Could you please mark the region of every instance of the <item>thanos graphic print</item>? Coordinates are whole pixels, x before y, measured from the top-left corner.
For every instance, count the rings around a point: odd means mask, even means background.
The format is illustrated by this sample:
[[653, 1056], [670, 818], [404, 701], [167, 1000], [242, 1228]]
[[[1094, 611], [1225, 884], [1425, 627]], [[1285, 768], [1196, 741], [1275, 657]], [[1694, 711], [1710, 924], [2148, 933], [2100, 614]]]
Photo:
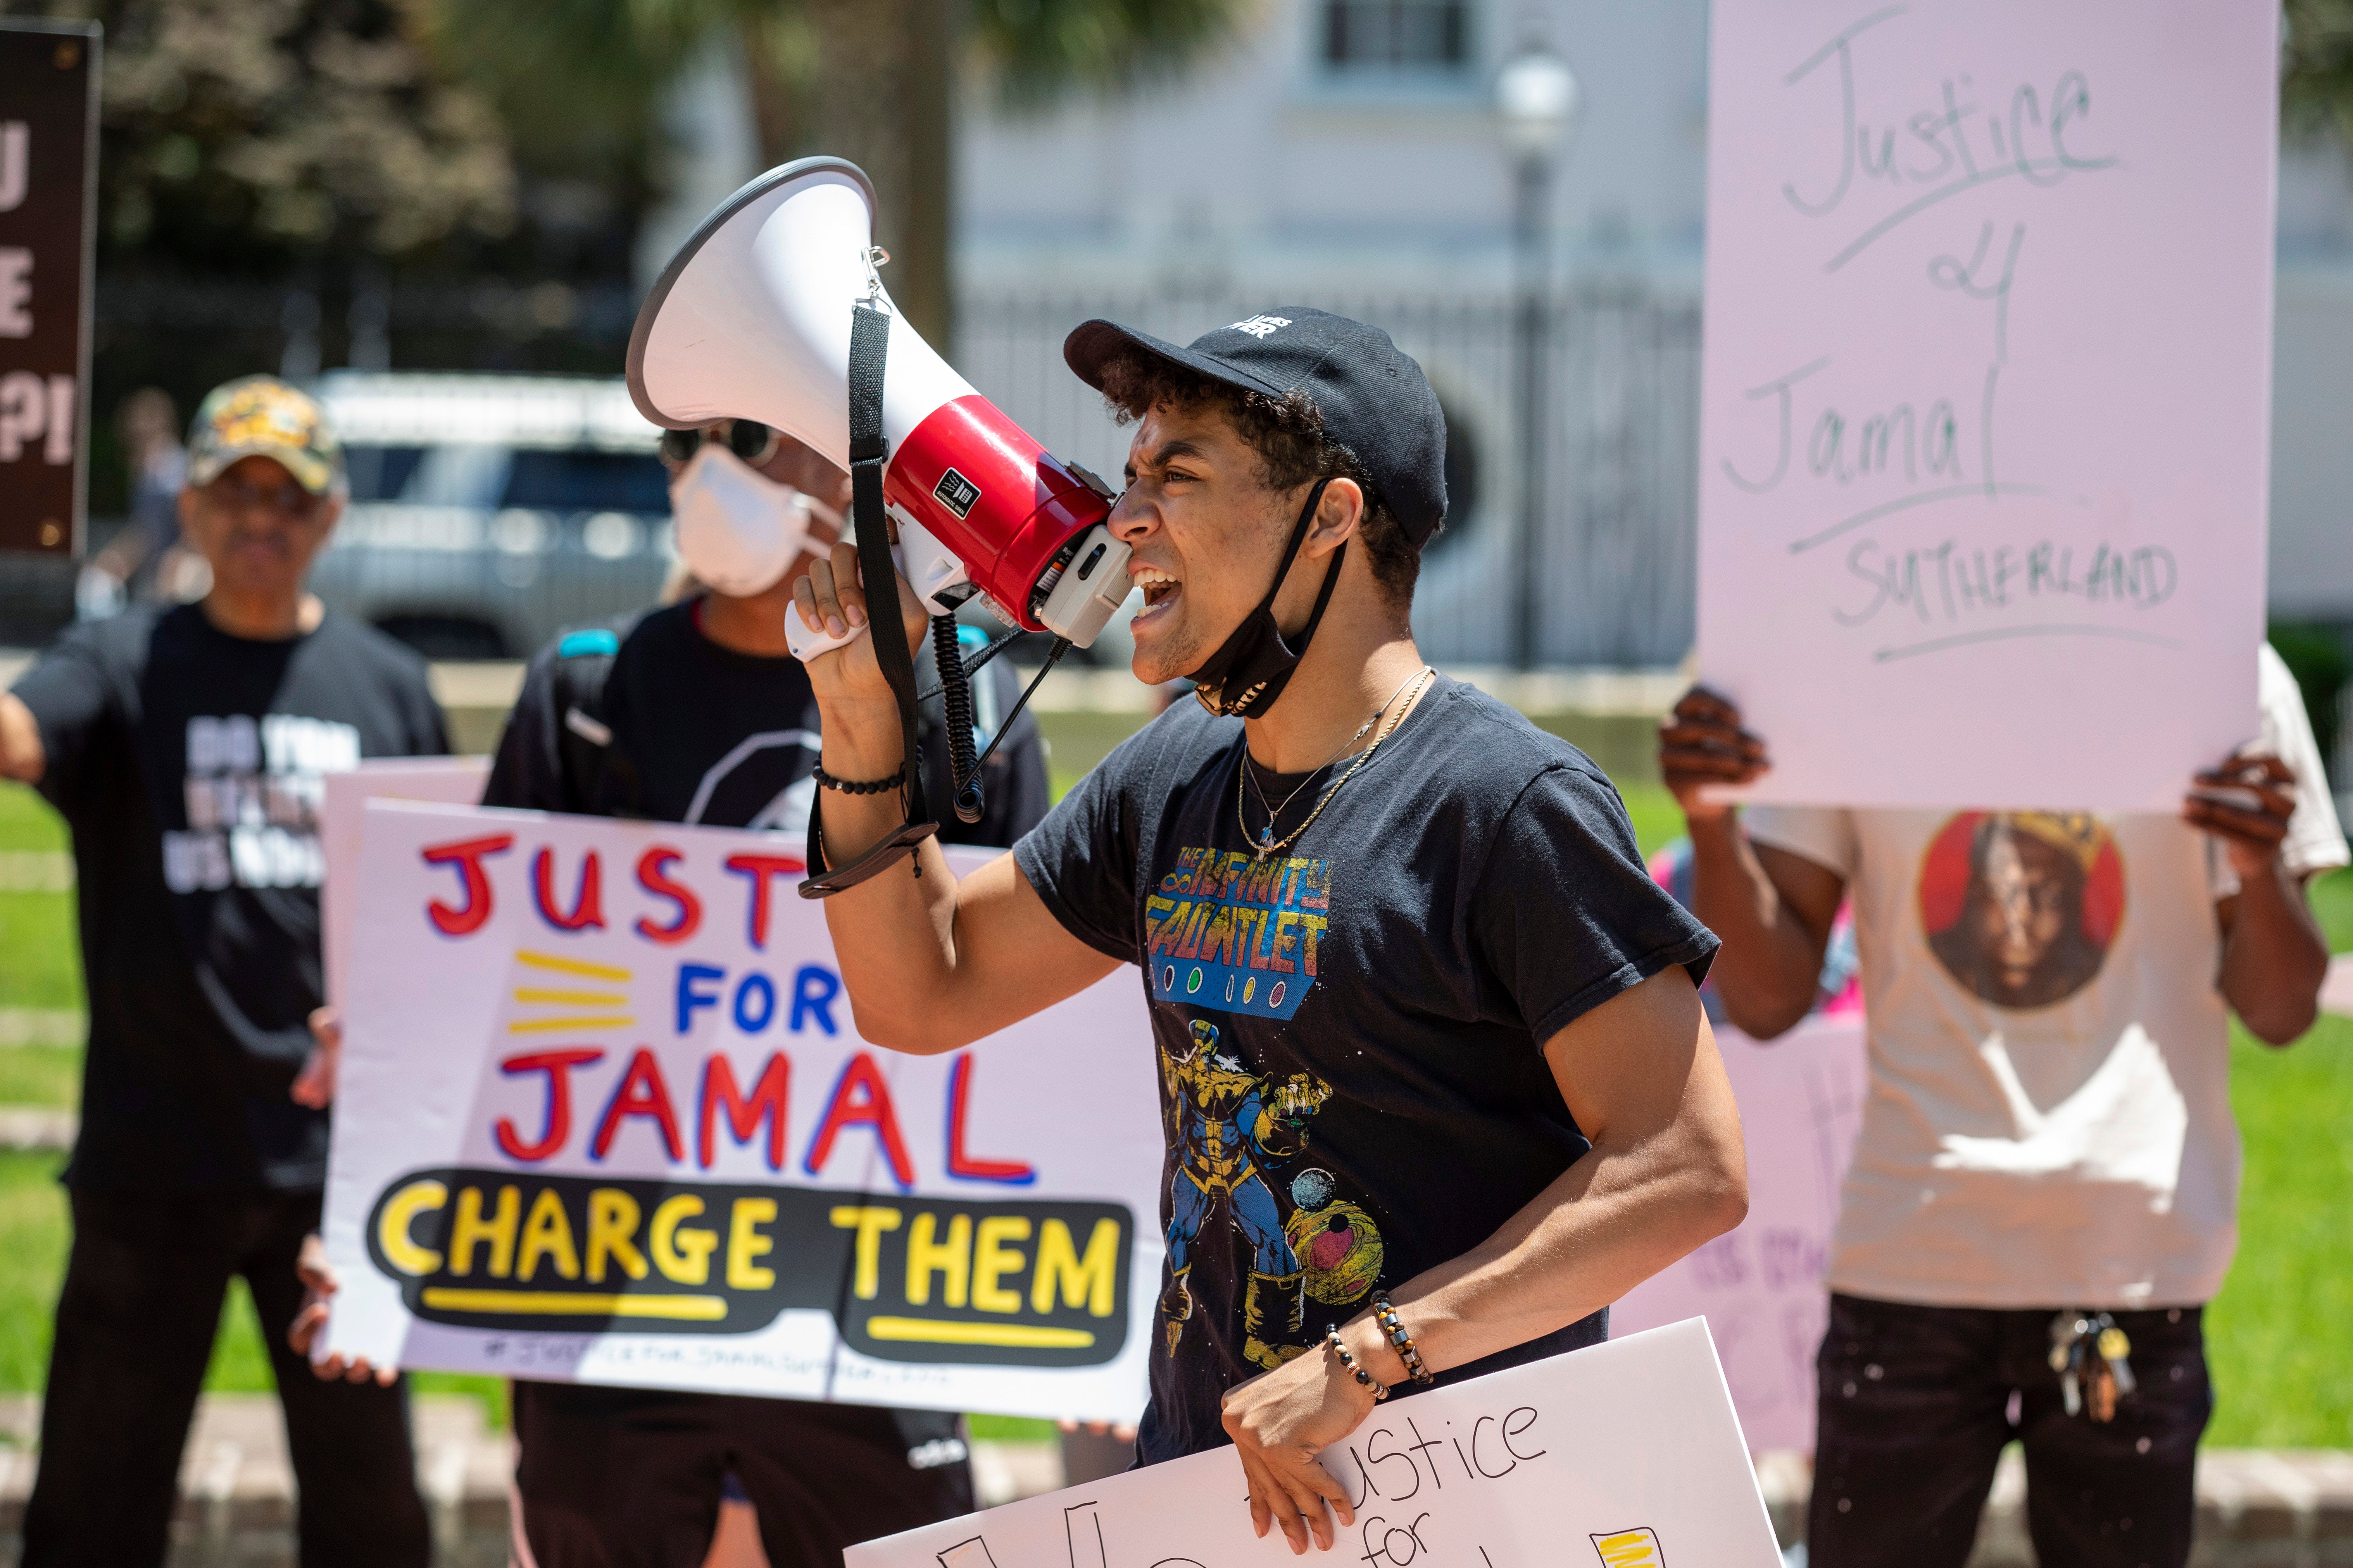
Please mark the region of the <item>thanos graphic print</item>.
[[1309, 1073], [1261, 1074], [1221, 1049], [1219, 1027], [1197, 1017], [1186, 1046], [1160, 1047], [1173, 1163], [1167, 1235], [1169, 1280], [1161, 1306], [1166, 1352], [1175, 1356], [1196, 1310], [1190, 1278], [1198, 1260], [1222, 1238], [1231, 1247], [1241, 1282], [1241, 1356], [1270, 1370], [1303, 1352], [1314, 1336], [1304, 1320], [1306, 1299], [1337, 1306], [1366, 1294], [1378, 1274], [1381, 1248], [1377, 1228], [1360, 1206], [1336, 1199], [1334, 1178], [1308, 1163], [1313, 1120], [1333, 1091]]

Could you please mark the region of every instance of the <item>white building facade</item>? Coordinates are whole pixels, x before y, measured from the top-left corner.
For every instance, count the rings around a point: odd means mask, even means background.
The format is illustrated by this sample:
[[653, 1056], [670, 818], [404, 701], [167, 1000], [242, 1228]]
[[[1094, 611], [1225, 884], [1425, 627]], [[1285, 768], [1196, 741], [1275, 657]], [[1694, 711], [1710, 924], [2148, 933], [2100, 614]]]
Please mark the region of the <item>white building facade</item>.
[[[1450, 534], [1432, 548], [1415, 618], [1426, 647], [1446, 661], [1495, 663], [1514, 653], [1510, 605], [1520, 573], [1522, 321], [1514, 311], [1515, 175], [1493, 105], [1497, 70], [1533, 38], [1568, 63], [1579, 86], [1578, 113], [1557, 137], [1544, 220], [1553, 243], [1536, 359], [1544, 415], [1537, 490], [1540, 663], [1668, 665], [1689, 646], [1706, 122], [1707, 7], [1704, 0], [1268, 0], [1239, 38], [1178, 81], [1112, 102], [1074, 102], [1040, 117], [1006, 114], [976, 91], [959, 122], [957, 355], [967, 374], [1058, 451], [1115, 473], [1125, 439], [1060, 363], [1060, 337], [1087, 314], [1109, 314], [1176, 340], [1282, 303], [1316, 304], [1378, 321], [1428, 368], [1457, 434]], [[2339, 152], [2291, 145], [2282, 172], [2272, 573], [2275, 615], [2353, 625], [2353, 166]]]

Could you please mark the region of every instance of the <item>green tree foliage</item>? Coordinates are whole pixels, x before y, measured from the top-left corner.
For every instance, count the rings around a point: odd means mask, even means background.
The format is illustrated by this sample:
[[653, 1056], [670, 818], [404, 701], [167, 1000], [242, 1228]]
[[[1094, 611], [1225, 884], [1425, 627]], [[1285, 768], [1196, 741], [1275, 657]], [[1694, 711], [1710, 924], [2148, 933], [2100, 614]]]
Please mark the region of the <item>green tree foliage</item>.
[[145, 251], [185, 268], [269, 268], [307, 254], [406, 256], [454, 235], [499, 237], [514, 224], [516, 179], [505, 130], [486, 96], [437, 74], [416, 36], [420, 0], [0, 0], [0, 11], [93, 17], [105, 26], [101, 98], [101, 242], [110, 257]]
[[2346, 639], [2328, 626], [2274, 623], [2268, 627], [2267, 637], [2296, 679], [2325, 764], [2334, 761], [2338, 737], [2339, 697], [2353, 681], [2353, 654], [2348, 654]]
[[1229, 37], [1250, 7], [1234, 0], [973, 0], [971, 41], [994, 71], [1001, 97], [1016, 107], [1041, 106], [1072, 91], [1116, 91], [1172, 77]]
[[945, 328], [949, 103], [959, 77], [992, 81], [1008, 101], [1038, 106], [1066, 91], [1113, 90], [1176, 70], [1226, 37], [1255, 0], [0, 0], [0, 12], [90, 16], [105, 26], [100, 178], [101, 263], [186, 275], [340, 275], [364, 257], [462, 269], [619, 269], [628, 225], [661, 166], [659, 115], [665, 87], [711, 47], [737, 50], [749, 70], [764, 152], [773, 161], [825, 150], [860, 161], [882, 191], [894, 293], [928, 331]]
[[875, 180], [884, 214], [879, 241], [893, 253], [891, 289], [922, 331], [945, 338], [947, 308], [949, 111], [959, 78], [992, 79], [1006, 100], [1038, 107], [1068, 91], [1113, 91], [1176, 71], [1230, 37], [1255, 0], [417, 0], [429, 8], [427, 32], [445, 69], [479, 86], [502, 105], [519, 145], [533, 161], [581, 140], [650, 149], [661, 89], [706, 47], [736, 50], [749, 71], [763, 152], [771, 163], [822, 151], [852, 158]]
[[2292, 133], [2332, 131], [2353, 148], [2353, 0], [2286, 0], [2283, 105], [2284, 121]]

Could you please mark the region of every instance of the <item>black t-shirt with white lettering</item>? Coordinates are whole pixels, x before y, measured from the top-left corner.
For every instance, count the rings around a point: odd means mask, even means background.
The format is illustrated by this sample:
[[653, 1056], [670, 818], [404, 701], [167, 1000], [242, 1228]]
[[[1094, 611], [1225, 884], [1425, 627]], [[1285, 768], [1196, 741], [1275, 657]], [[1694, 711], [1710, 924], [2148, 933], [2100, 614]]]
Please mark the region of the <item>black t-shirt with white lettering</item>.
[[316, 630], [287, 640], [256, 641], [224, 634], [190, 605], [70, 627], [14, 689], [37, 719], [47, 762], [38, 789], [64, 816], [73, 834], [90, 1023], [80, 1131], [66, 1180], [78, 1187], [313, 1188], [324, 1181], [327, 1116], [294, 1104], [288, 1090], [311, 1045], [306, 1018], [322, 1002], [318, 891], [324, 869], [317, 832], [322, 775], [375, 757], [442, 754], [448, 747], [418, 657], [366, 626], [330, 611]]
[[[1171, 1253], [1156, 1321], [1141, 1457], [1150, 1463], [1223, 1444], [1219, 1401], [1227, 1388], [1303, 1352], [1384, 1289], [1478, 1246], [1590, 1148], [1559, 1094], [1540, 1047], [1582, 1014], [1673, 963], [1702, 979], [1717, 941], [1649, 878], [1619, 795], [1589, 759], [1473, 688], [1442, 679], [1296, 841], [1261, 858], [1251, 852], [1267, 814], [1253, 793], [1236, 821], [1246, 753], [1241, 725], [1182, 700], [1091, 773], [1016, 849], [1018, 864], [1060, 923], [1092, 948], [1143, 967], [1161, 1077], [1166, 1149], [1162, 1222]], [[1441, 1382], [1476, 1375], [1606, 1338], [1606, 1310], [1525, 1345], [1443, 1374]], [[1277, 837], [1298, 826], [1355, 758], [1310, 777], [1258, 781], [1282, 810]]]

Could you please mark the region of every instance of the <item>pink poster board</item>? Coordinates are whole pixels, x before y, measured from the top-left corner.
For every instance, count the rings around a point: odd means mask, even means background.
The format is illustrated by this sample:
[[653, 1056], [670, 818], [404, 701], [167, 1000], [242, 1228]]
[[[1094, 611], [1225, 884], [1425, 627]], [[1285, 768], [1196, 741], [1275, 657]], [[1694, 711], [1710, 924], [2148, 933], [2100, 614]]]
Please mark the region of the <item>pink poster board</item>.
[[1717, 0], [1713, 12], [1698, 599], [1701, 675], [1740, 703], [1777, 759], [1756, 798], [1818, 803], [2176, 810], [2185, 778], [2256, 733], [2256, 659], [2264, 601], [2279, 30], [2277, 8], [2229, 0]]
[[1784, 1037], [1762, 1044], [1726, 1024], [1715, 1025], [1716, 1041], [1740, 1108], [1747, 1157], [1751, 1207], [1744, 1224], [1634, 1289], [1611, 1309], [1611, 1332], [1615, 1338], [1697, 1316], [1707, 1320], [1749, 1448], [1811, 1450], [1814, 1436], [1814, 1359], [1828, 1316], [1824, 1275], [1844, 1173], [1852, 1152], [1866, 1082], [1862, 1013], [1846, 1005], [1810, 1016]]

